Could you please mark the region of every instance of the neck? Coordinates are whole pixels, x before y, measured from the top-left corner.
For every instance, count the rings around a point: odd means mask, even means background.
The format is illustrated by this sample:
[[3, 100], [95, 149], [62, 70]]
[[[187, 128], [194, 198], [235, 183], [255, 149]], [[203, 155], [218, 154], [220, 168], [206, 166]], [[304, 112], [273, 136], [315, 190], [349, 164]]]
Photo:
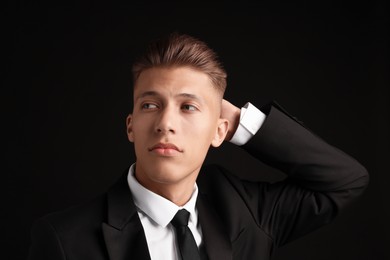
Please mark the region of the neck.
[[138, 167], [135, 173], [135, 177], [139, 183], [147, 189], [167, 199], [172, 202], [178, 206], [184, 206], [190, 199], [193, 193], [197, 175], [197, 173], [192, 175], [188, 176], [184, 179], [172, 182], [169, 181], [153, 180], [147, 177], [147, 175], [143, 173]]
[[155, 188], [157, 189], [150, 189], [150, 190], [163, 197], [169, 200], [178, 206], [183, 206], [190, 200], [194, 190], [194, 182], [191, 186], [189, 184], [187, 188], [179, 187], [181, 188], [175, 187], [169, 187], [165, 186], [161, 187], [162, 186]]

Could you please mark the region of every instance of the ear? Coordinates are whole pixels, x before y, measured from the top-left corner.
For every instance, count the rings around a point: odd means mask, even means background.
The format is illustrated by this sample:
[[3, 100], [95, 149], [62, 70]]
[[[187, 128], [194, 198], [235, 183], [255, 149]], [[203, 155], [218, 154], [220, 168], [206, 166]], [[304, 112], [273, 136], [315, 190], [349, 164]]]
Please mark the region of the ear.
[[132, 114], [129, 114], [126, 119], [126, 128], [128, 139], [130, 142], [134, 142], [134, 137], [132, 129]]
[[211, 143], [212, 146], [215, 147], [219, 147], [223, 142], [224, 141], [227, 134], [228, 130], [229, 123], [227, 119], [219, 118], [218, 121], [217, 129], [216, 130], [215, 135]]

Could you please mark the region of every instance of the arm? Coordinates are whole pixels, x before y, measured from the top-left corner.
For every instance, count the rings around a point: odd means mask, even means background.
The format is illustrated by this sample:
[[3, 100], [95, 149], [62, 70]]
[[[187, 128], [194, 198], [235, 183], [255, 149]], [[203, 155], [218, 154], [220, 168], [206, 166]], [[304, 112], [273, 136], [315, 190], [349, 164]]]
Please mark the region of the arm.
[[[290, 116], [276, 103], [261, 109], [267, 116], [259, 131], [242, 147], [256, 158], [267, 164], [284, 172], [287, 176], [285, 181], [272, 184], [256, 183], [243, 183], [243, 187], [237, 187], [243, 197], [246, 198], [263, 229], [274, 239], [276, 245], [280, 245], [305, 234], [331, 221], [346, 204], [361, 194], [368, 182], [368, 175], [365, 169], [355, 160], [341, 151], [325, 142], [306, 128], [294, 118]], [[225, 112], [232, 111], [231, 107], [225, 106]]]
[[65, 256], [63, 250], [56, 232], [53, 226], [48, 222], [43, 219], [39, 219], [34, 225], [32, 229], [31, 235], [32, 243], [29, 250], [28, 260], [46, 260], [44, 259], [51, 260], [60, 260], [65, 259]]

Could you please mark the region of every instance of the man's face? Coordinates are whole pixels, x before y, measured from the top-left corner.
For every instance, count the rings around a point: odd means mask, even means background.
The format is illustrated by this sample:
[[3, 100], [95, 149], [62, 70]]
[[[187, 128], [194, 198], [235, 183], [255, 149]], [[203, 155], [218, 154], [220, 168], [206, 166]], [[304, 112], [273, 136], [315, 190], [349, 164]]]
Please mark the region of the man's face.
[[196, 178], [210, 146], [218, 146], [223, 142], [227, 129], [227, 123], [225, 119], [220, 119], [221, 99], [220, 95], [214, 87], [206, 74], [187, 67], [180, 67], [176, 68], [153, 68], [143, 71], [140, 75], [134, 87], [134, 103], [133, 114], [127, 117], [127, 131], [129, 140], [134, 143], [136, 158], [136, 178], [147, 188], [155, 190], [160, 186], [195, 182]]

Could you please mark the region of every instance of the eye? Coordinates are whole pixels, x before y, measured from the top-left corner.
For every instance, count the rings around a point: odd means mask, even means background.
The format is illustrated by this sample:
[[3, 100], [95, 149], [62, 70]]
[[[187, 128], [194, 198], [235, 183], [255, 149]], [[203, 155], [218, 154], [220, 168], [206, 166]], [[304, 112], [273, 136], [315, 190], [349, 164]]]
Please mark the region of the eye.
[[185, 110], [190, 111], [194, 111], [198, 110], [195, 106], [188, 104], [184, 104], [183, 106], [182, 104], [182, 109]]
[[142, 109], [144, 110], [157, 109], [158, 107], [156, 104], [152, 103], [143, 103], [141, 106]]

